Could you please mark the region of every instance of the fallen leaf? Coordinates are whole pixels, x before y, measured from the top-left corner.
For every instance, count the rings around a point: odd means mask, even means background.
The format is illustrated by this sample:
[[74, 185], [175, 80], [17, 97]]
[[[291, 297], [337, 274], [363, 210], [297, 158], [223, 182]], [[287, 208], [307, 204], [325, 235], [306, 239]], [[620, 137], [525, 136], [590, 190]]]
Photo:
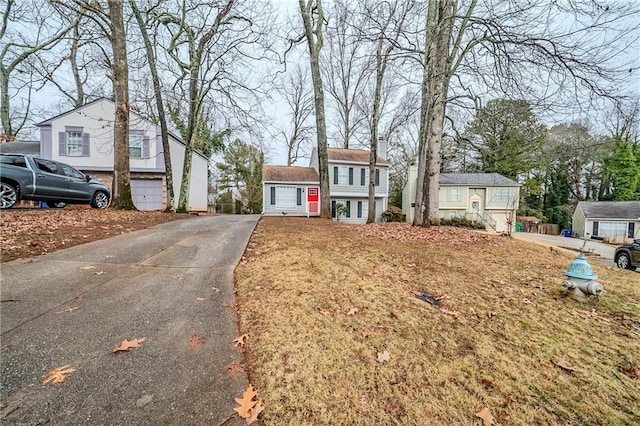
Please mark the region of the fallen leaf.
[[322, 315], [326, 316], [330, 315], [330, 312], [319, 307], [317, 307], [317, 309]]
[[78, 310], [81, 308], [79, 307], [70, 307], [63, 310], [55, 312], [57, 314], [69, 312], [74, 312], [72, 311]]
[[495, 312], [493, 312], [489, 311], [491, 312], [487, 312], [487, 317], [490, 319], [494, 317], [495, 316], [497, 316], [497, 313]]
[[493, 380], [485, 378], [483, 378], [482, 377], [481, 382], [484, 386], [489, 387], [493, 385]]
[[112, 352], [125, 351], [130, 351], [131, 348], [135, 348], [140, 346], [146, 339], [144, 338], [136, 338], [130, 341], [124, 339], [120, 346], [116, 345], [112, 348]]
[[228, 366], [227, 367], [228, 373], [227, 373], [229, 377], [234, 377], [239, 373], [244, 371], [244, 364], [242, 364], [234, 361]]
[[214, 287], [212, 287], [212, 290], [215, 292], [219, 292], [220, 290], [218, 288]]
[[77, 296], [76, 296], [73, 300], [77, 302], [79, 302], [83, 301], [83, 295], [79, 295]]
[[193, 349], [198, 346], [205, 343], [206, 340], [204, 336], [197, 335], [193, 335], [191, 339], [190, 338], [189, 346]]
[[70, 364], [65, 366], [59, 367], [47, 373], [42, 383], [44, 385], [50, 382], [53, 383], [63, 383], [65, 380], [67, 375], [71, 373], [76, 371], [76, 368], [71, 368]]
[[440, 308], [441, 311], [446, 314], [449, 315], [456, 317], [456, 318], [460, 316], [460, 313], [456, 311], [454, 311], [448, 310], [444, 308]]
[[234, 408], [234, 411], [238, 412], [240, 417], [246, 419], [251, 416], [251, 411], [255, 406], [259, 402], [253, 400], [257, 393], [250, 383], [244, 393], [242, 398], [234, 398], [239, 405], [239, 406]]
[[370, 337], [371, 333], [370, 331], [362, 331], [362, 333], [361, 333], [363, 338], [367, 338]]
[[381, 363], [388, 362], [390, 359], [390, 355], [388, 351], [383, 351], [385, 352], [378, 352], [377, 357], [377, 361]]
[[532, 302], [526, 298], [524, 298], [523, 301], [523, 303], [528, 304], [532, 304]]
[[95, 272], [92, 274], [99, 276], [103, 275], [106, 273], [103, 271], [98, 271], [100, 272]]
[[113, 255], [106, 255], [105, 258], [112, 258], [116, 256]]
[[422, 338], [418, 339], [418, 341], [419, 345], [423, 346], [426, 342], [424, 338]]
[[202, 297], [201, 297], [197, 297], [196, 300], [199, 301], [203, 301], [207, 299]]
[[234, 339], [234, 341], [233, 342], [235, 347], [241, 346], [239, 347], [244, 347], [245, 341], [248, 336], [248, 334], [244, 334]]
[[629, 363], [629, 364], [624, 367], [620, 366], [619, 370], [627, 376], [632, 379], [640, 379], [640, 368], [639, 368], [634, 365]]
[[80, 268], [82, 270], [88, 270], [97, 269], [97, 266], [85, 266]]
[[264, 406], [262, 404], [261, 400], [258, 400], [256, 405], [251, 409], [251, 415], [246, 420], [246, 425], [250, 425], [254, 423], [258, 420], [258, 415], [264, 410]]
[[347, 314], [348, 315], [356, 315], [354, 314], [358, 312], [358, 310], [359, 309], [351, 307]]
[[558, 362], [553, 362], [555, 365], [559, 367], [563, 370], [567, 372], [575, 373], [577, 370], [573, 367], [569, 365], [565, 362], [561, 361], [556, 361]]
[[491, 426], [494, 424], [495, 420], [494, 418], [487, 407], [484, 407], [477, 413], [475, 415], [483, 420], [483, 425], [486, 426]]

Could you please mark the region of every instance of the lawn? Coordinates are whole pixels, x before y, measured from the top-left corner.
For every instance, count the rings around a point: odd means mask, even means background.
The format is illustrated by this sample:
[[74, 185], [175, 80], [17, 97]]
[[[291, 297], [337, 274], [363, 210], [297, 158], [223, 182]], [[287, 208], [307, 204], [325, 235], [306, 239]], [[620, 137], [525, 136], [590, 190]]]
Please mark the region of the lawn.
[[[249, 377], [265, 407], [262, 417], [265, 424], [483, 424], [477, 413], [486, 408], [497, 424], [640, 424], [640, 274], [590, 262], [605, 288], [602, 299], [579, 303], [562, 294], [563, 272], [575, 255], [529, 243], [450, 227], [425, 229], [396, 224], [350, 225], [321, 220], [285, 217], [261, 219], [236, 272], [240, 333], [249, 333], [244, 349]], [[428, 293], [439, 299], [440, 307], [418, 299], [413, 292]]]

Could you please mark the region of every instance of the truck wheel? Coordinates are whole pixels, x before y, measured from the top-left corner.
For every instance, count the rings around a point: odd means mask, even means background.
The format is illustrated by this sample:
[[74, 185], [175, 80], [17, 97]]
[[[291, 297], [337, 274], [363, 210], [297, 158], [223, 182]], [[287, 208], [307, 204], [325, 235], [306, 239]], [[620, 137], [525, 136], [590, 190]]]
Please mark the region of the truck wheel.
[[623, 252], [617, 256], [616, 260], [616, 264], [619, 268], [626, 269], [634, 269], [631, 265], [631, 261], [629, 256], [627, 253]]
[[108, 194], [102, 191], [97, 191], [94, 195], [90, 205], [91, 205], [92, 208], [104, 209], [105, 208], [109, 205], [109, 198]]
[[12, 184], [5, 182], [0, 182], [0, 193], [1, 203], [0, 207], [3, 209], [11, 208], [18, 200], [18, 193], [16, 187]]

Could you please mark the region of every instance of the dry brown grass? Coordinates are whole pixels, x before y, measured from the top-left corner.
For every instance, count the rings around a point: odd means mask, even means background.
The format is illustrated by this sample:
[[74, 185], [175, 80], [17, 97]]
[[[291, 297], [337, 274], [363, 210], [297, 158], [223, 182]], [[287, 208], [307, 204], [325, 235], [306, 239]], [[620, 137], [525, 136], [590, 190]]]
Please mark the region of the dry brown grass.
[[[241, 332], [250, 334], [245, 347], [250, 377], [265, 405], [264, 422], [269, 424], [481, 424], [474, 414], [487, 406], [499, 424], [640, 424], [640, 379], [627, 375], [635, 367], [640, 367], [640, 274], [611, 268], [591, 262], [606, 290], [601, 300], [581, 304], [561, 295], [562, 273], [573, 257], [533, 244], [502, 237], [487, 236], [450, 228], [450, 238], [440, 238], [444, 230], [412, 230], [389, 227], [390, 235], [380, 239], [380, 231], [367, 231], [367, 227], [298, 218], [263, 218], [258, 225], [236, 274]], [[441, 310], [413, 297], [413, 290], [443, 296]], [[376, 354], [388, 350], [391, 361], [379, 364]], [[557, 366], [557, 362], [576, 369], [572, 372]], [[411, 234], [433, 233], [421, 239]]]

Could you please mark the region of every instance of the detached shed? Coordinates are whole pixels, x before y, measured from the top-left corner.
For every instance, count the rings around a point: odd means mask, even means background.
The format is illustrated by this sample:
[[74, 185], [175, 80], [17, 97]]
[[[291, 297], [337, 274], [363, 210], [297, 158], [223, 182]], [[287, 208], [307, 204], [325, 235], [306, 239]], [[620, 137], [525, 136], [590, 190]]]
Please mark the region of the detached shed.
[[627, 240], [640, 237], [640, 201], [604, 201], [590, 202], [582, 201], [578, 203], [573, 215], [572, 226], [573, 233], [579, 237], [584, 238], [598, 237], [613, 243], [621, 243]]

